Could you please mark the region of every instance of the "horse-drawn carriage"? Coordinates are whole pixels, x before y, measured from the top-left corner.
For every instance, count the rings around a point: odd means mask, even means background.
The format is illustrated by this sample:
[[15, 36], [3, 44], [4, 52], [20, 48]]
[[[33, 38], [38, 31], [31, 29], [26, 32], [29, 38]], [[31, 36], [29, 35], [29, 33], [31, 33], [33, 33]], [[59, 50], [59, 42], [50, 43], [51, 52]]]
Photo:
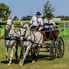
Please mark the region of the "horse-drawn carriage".
[[[58, 36], [61, 31], [62, 31], [64, 30], [59, 31], [58, 29], [57, 31], [55, 26], [53, 30], [38, 31], [32, 31], [34, 32], [30, 31], [30, 28], [29, 23], [27, 23], [23, 24], [21, 22], [22, 25], [21, 26], [20, 30], [16, 31], [18, 30], [14, 30], [14, 29], [13, 25], [14, 27], [12, 19], [8, 19], [7, 21], [6, 28], [8, 30], [8, 34], [6, 35], [5, 42], [5, 47], [6, 55], [5, 53], [7, 62], [8, 60], [8, 48], [10, 47], [12, 50], [10, 57], [10, 60], [8, 64], [9, 66], [11, 64], [13, 53], [16, 47], [16, 57], [17, 55], [18, 46], [20, 45], [21, 49], [21, 53], [22, 61], [20, 61], [20, 65], [23, 65], [25, 59], [28, 53], [31, 52], [31, 56], [33, 51], [34, 53], [35, 51], [35, 47], [38, 47], [36, 48], [37, 50], [36, 55], [40, 55], [38, 53], [38, 48], [46, 48], [46, 51], [44, 52], [49, 52], [50, 57], [53, 61], [56, 57], [56, 53], [58, 57], [61, 58], [64, 56], [64, 52], [65, 48], [64, 46], [64, 42], [62, 38], [63, 37], [60, 37]], [[45, 43], [42, 41], [48, 41], [51, 40], [51, 43]], [[25, 48], [25, 53], [23, 56], [23, 52]], [[48, 24], [45, 26], [49, 25], [53, 25], [51, 24]], [[32, 49], [34, 50], [31, 50]]]
[[[64, 47], [64, 42], [62, 37], [58, 36], [61, 31], [62, 33], [63, 29], [60, 31], [56, 29], [59, 27], [54, 27], [53, 30], [46, 30], [42, 31], [44, 30], [40, 31], [44, 38], [44, 39], [44, 43], [38, 45], [40, 49], [41, 48], [46, 48], [46, 51], [38, 51], [41, 52], [49, 52], [49, 57], [50, 55], [51, 60], [55, 60], [56, 56], [60, 58], [62, 58], [64, 55], [65, 45]], [[46, 24], [46, 26], [49, 26], [53, 24], [51, 24]], [[52, 41], [48, 43], [45, 43], [45, 41]], [[58, 25], [58, 23], [54, 23], [57, 25]], [[31, 49], [30, 52], [32, 52]], [[38, 53], [38, 55], [39, 55], [39, 54]], [[28, 54], [28, 56], [29, 56], [29, 55]]]
[[[54, 27], [54, 29], [53, 30], [41, 31], [40, 31], [43, 35], [44, 36], [44, 40], [47, 41], [51, 40], [51, 43], [44, 43], [45, 47], [47, 50], [48, 53], [49, 51], [50, 57], [53, 61], [56, 57], [56, 55], [60, 58], [62, 58], [64, 55], [64, 50], [65, 50], [63, 38], [58, 36], [61, 31], [63, 31], [63, 29], [60, 31], [55, 29], [59, 27]], [[47, 25], [51, 25], [53, 24], [49, 24]], [[58, 23], [55, 24], [58, 25]]]

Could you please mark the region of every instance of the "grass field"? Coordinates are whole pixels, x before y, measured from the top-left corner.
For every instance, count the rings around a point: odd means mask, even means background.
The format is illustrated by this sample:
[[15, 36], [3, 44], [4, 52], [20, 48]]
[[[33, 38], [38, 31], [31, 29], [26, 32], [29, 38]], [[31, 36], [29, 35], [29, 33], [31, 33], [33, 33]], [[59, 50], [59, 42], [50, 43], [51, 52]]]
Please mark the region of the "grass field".
[[[69, 37], [63, 37], [65, 44], [65, 53], [64, 57], [60, 59], [58, 58], [57, 57], [54, 61], [50, 60], [49, 61], [49, 57], [46, 57], [38, 58], [38, 61], [34, 63], [31, 63], [32, 60], [31, 59], [27, 60], [25, 60], [25, 63], [23, 67], [20, 67], [18, 63], [19, 61], [15, 59], [15, 56], [13, 56], [13, 60], [11, 65], [9, 66], [6, 64], [9, 63], [4, 60], [6, 60], [5, 57], [5, 48], [4, 41], [2, 38], [0, 41], [0, 69], [69, 69]], [[19, 56], [20, 53], [20, 49], [19, 47], [18, 54]], [[44, 55], [48, 53], [40, 53], [41, 54], [39, 55], [44, 54]], [[11, 48], [10, 50], [9, 48], [9, 56], [10, 54]]]
[[[66, 32], [66, 35], [69, 35], [69, 28], [67, 27], [65, 28]], [[59, 33], [60, 36], [64, 35], [64, 31], [62, 32]], [[60, 27], [58, 28], [59, 30], [64, 29], [64, 27]]]

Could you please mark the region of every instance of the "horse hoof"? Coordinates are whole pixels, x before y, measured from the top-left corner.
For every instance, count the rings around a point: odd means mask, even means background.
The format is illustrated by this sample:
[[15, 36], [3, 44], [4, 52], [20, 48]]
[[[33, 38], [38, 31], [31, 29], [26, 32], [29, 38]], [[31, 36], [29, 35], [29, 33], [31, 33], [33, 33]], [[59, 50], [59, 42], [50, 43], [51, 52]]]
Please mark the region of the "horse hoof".
[[24, 65], [20, 64], [20, 68], [21, 67]]
[[20, 60], [19, 65], [21, 65], [21, 61]]
[[8, 62], [10, 60], [7, 59], [6, 61]]
[[33, 63], [35, 63], [34, 59], [32, 62]]
[[9, 66], [12, 64], [8, 63], [8, 67]]
[[23, 65], [23, 63], [21, 63], [20, 66], [21, 68]]

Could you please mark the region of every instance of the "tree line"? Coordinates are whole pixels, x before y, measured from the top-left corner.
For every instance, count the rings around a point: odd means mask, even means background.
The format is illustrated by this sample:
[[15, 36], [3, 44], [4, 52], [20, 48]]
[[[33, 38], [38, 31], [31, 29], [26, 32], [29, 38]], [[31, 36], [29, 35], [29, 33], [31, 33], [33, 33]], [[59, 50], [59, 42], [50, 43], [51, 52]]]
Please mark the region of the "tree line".
[[61, 15], [54, 17], [56, 18], [61, 18], [61, 20], [69, 20], [69, 16], [62, 16], [64, 15], [60, 16]]
[[[61, 20], [69, 20], [69, 16], [65, 16], [61, 15], [63, 16], [55, 16], [57, 17], [53, 16], [53, 18], [61, 18]], [[31, 20], [32, 16], [28, 15], [26, 16], [24, 16], [20, 19], [23, 20]], [[13, 20], [20, 20], [16, 17], [18, 16], [14, 16]], [[44, 19], [46, 17], [42, 16], [41, 18]]]
[[[53, 18], [61, 18], [61, 20], [69, 20], [69, 16], [62, 16], [64, 15], [60, 16], [57, 16], [55, 17], [53, 13], [55, 10], [52, 6], [52, 4], [50, 4], [50, 1], [47, 1], [44, 5], [44, 7], [42, 11], [43, 11], [43, 14], [42, 19], [46, 18], [47, 17], [47, 13], [51, 13], [52, 17]], [[0, 3], [0, 19], [3, 20], [7, 20], [8, 18], [9, 15], [10, 17], [11, 12], [10, 8], [5, 4], [4, 3]], [[26, 16], [24, 16], [20, 19], [22, 20], [31, 20], [32, 16], [28, 15]], [[19, 18], [16, 16], [14, 16], [13, 20], [19, 20]]]

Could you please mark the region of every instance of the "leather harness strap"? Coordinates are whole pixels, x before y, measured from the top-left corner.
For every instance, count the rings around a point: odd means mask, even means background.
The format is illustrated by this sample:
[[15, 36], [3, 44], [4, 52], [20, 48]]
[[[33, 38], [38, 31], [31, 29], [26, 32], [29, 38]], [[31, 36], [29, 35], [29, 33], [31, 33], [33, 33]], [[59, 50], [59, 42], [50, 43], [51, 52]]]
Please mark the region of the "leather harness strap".
[[37, 26], [34, 30], [33, 32], [32, 30], [32, 33], [24, 37], [26, 38], [32, 34], [34, 33], [34, 31], [40, 26]]

